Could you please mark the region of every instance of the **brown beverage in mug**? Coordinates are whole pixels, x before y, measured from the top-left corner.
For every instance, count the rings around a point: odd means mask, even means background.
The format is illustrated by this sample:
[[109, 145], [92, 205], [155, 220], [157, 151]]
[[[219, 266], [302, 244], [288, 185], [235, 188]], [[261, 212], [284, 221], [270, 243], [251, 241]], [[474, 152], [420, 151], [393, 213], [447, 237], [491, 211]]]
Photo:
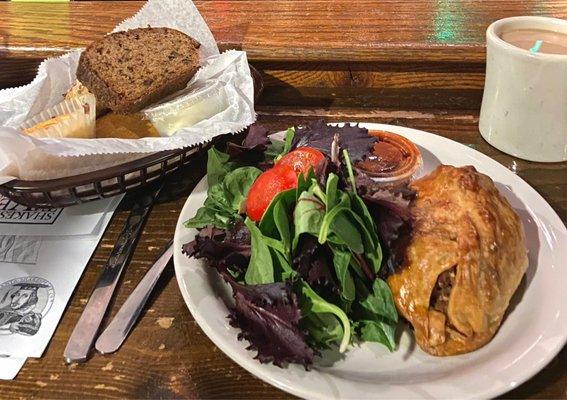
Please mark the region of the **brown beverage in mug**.
[[543, 42], [538, 51], [539, 53], [556, 54], [562, 54], [567, 55], [567, 34], [545, 30], [533, 29], [520, 29], [503, 32], [500, 37], [505, 41], [515, 46], [529, 51], [535, 44], [539, 39]]

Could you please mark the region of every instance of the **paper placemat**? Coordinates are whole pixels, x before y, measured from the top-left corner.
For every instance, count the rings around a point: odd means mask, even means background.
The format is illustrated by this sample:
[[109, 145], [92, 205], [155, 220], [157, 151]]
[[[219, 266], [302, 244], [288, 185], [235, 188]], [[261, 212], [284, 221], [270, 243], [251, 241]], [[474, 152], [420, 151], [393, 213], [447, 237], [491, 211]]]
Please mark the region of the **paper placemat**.
[[[18, 358], [41, 357], [55, 330], [70, 298], [91, 256], [98, 244], [122, 196], [112, 198], [111, 206], [98, 202], [92, 203], [109, 208], [101, 218], [97, 234], [89, 237], [28, 236], [14, 235], [0, 229], [0, 304], [0, 354]], [[77, 215], [73, 219], [80, 220], [81, 216]]]

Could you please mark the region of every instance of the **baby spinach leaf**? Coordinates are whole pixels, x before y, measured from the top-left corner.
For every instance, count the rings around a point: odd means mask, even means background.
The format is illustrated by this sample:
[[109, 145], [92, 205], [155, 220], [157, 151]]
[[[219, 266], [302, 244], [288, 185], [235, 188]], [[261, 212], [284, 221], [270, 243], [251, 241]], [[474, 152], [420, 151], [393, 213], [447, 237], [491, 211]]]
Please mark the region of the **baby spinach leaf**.
[[328, 212], [336, 205], [337, 197], [338, 176], [334, 173], [330, 173], [327, 179], [326, 186], [326, 211]]
[[319, 241], [322, 242], [328, 239], [334, 243], [344, 243], [354, 254], [364, 254], [371, 263], [375, 273], [379, 271], [382, 259], [382, 252], [374, 230], [372, 225], [368, 226], [368, 223], [350, 208], [350, 202], [343, 200], [347, 194], [343, 193], [340, 203], [330, 212], [325, 215], [325, 219], [319, 234]]
[[319, 348], [329, 348], [334, 344], [340, 342], [344, 334], [344, 331], [340, 322], [334, 315], [325, 313], [311, 313], [303, 317], [300, 323], [300, 328], [309, 333], [309, 341]]
[[315, 174], [314, 169], [310, 168], [307, 174], [299, 174], [298, 179], [298, 183], [296, 189], [296, 199], [295, 197], [296, 202], [302, 192], [309, 190], [313, 185], [313, 181], [315, 180]]
[[201, 208], [199, 208], [195, 216], [184, 223], [187, 228], [202, 228], [208, 225], [212, 225], [218, 228], [227, 228], [229, 223], [234, 221], [241, 220], [240, 211], [242, 203], [246, 198], [248, 191], [255, 180], [262, 171], [254, 167], [242, 167], [226, 173], [223, 177], [223, 180], [208, 189], [208, 196]]
[[227, 200], [221, 182], [211, 189], [209, 195], [205, 201], [203, 206], [199, 208], [195, 216], [184, 223], [185, 226], [189, 228], [202, 228], [208, 225], [212, 225], [218, 228], [226, 229], [231, 221], [240, 219], [240, 216], [230, 206]]
[[284, 141], [284, 145], [282, 151], [276, 159], [275, 161], [277, 161], [286, 154], [290, 151], [295, 133], [295, 130], [292, 126], [290, 129], [289, 127], [285, 133]]
[[364, 248], [362, 242], [362, 238], [359, 232], [356, 222], [350, 218], [350, 200], [347, 194], [343, 192], [340, 199], [339, 203], [334, 206], [330, 211], [326, 213], [319, 229], [318, 236], [319, 243], [325, 243], [331, 231], [355, 253], [360, 254], [364, 252]]
[[333, 254], [333, 261], [335, 272], [341, 287], [341, 298], [345, 301], [350, 303], [355, 300], [355, 288], [353, 279], [349, 271], [349, 266], [351, 258], [351, 255], [349, 251], [343, 250], [336, 248], [332, 248]]
[[381, 247], [377, 247], [372, 251], [366, 252], [364, 255], [368, 261], [369, 261], [372, 266], [372, 270], [376, 275], [380, 270], [383, 257], [381, 250]]
[[246, 271], [245, 277], [245, 281], [247, 285], [274, 283], [274, 271], [271, 253], [269, 248], [262, 234], [254, 222], [247, 218], [245, 222], [251, 234], [251, 255], [250, 262]]
[[275, 162], [279, 161], [281, 158], [291, 150], [292, 141], [295, 134], [295, 129], [292, 127], [288, 128], [284, 135], [284, 141], [270, 139], [271, 143], [267, 146], [267, 150], [265, 151], [265, 155], [267, 159], [271, 159]]
[[289, 223], [288, 214], [285, 206], [282, 201], [278, 201], [274, 206], [274, 213], [273, 211], [274, 221], [280, 238], [285, 250], [283, 253], [285, 254], [287, 259], [290, 260], [291, 254], [291, 235]]
[[302, 297], [304, 301], [302, 308], [304, 315], [308, 315], [312, 313], [323, 314], [331, 314], [338, 318], [343, 327], [343, 335], [340, 342], [339, 349], [340, 353], [345, 352], [351, 338], [351, 327], [349, 319], [345, 312], [337, 306], [328, 302], [321, 297], [305, 282], [301, 282], [302, 286], [301, 287]]
[[294, 236], [292, 244], [293, 251], [297, 246], [301, 234], [305, 233], [309, 233], [315, 236], [318, 234], [325, 214], [325, 204], [320, 200], [310, 191], [306, 191], [301, 193], [297, 202], [293, 213], [294, 225]]
[[271, 202], [264, 214], [259, 224], [259, 227], [263, 234], [272, 237], [276, 237], [279, 233], [275, 220], [274, 211], [276, 204], [281, 203], [282, 207], [286, 211], [286, 215], [290, 213], [296, 199], [296, 194], [295, 189], [290, 189], [285, 191], [278, 193]]
[[266, 245], [282, 254], [286, 254], [287, 250], [284, 246], [284, 245], [280, 240], [276, 239], [263, 235], [262, 234], [262, 239]]
[[271, 139], [266, 151], [265, 151], [264, 155], [267, 161], [268, 160], [274, 160], [283, 150], [284, 144], [282, 141], [276, 140]]
[[353, 191], [356, 195], [356, 186], [355, 179], [349, 154], [347, 150], [348, 149], [343, 149], [343, 156], [347, 168], [348, 176]]
[[221, 182], [209, 189], [208, 196], [204, 203], [204, 207], [212, 208], [225, 213], [229, 215], [233, 214], [236, 210], [232, 207], [230, 203], [226, 192], [222, 182]]
[[293, 278], [296, 274], [285, 255], [271, 247], [270, 251], [272, 255], [272, 259], [274, 270], [275, 281], [285, 281]]
[[309, 190], [322, 202], [326, 205], [327, 201], [326, 194], [325, 193], [318, 184], [317, 182], [313, 181], [311, 186]]
[[351, 192], [350, 197], [352, 207], [352, 211], [356, 213], [361, 219], [365, 227], [367, 227], [373, 243], [375, 245], [379, 245], [379, 240], [377, 232], [376, 225], [367, 207], [360, 196], [355, 193]]
[[257, 178], [262, 172], [261, 170], [255, 167], [241, 167], [227, 173], [222, 182], [224, 193], [231, 209], [238, 212], [241, 208], [242, 203], [247, 197], [249, 189]]
[[360, 338], [365, 341], [380, 343], [387, 347], [390, 351], [394, 351], [395, 347], [395, 336], [396, 324], [379, 319], [377, 320], [363, 320], [358, 322], [360, 329]]
[[363, 239], [356, 225], [349, 216], [350, 216], [349, 210], [342, 208], [336, 215], [331, 224], [331, 228], [335, 235], [341, 239], [351, 251], [357, 254], [360, 254], [364, 252]]
[[212, 207], [204, 207], [199, 208], [195, 216], [187, 221], [184, 222], [184, 226], [188, 228], [203, 228], [209, 225], [214, 226], [218, 228], [225, 229], [228, 227], [230, 220], [224, 213], [219, 211]]
[[367, 296], [360, 301], [362, 307], [376, 315], [384, 318], [392, 322], [397, 323], [398, 319], [398, 316], [390, 288], [384, 280], [377, 278], [374, 282], [372, 288], [372, 292], [369, 292]]
[[[360, 281], [360, 280], [361, 279], [366, 279], [366, 276], [362, 270], [361, 266], [358, 263], [354, 257], [353, 258], [351, 253], [350, 266], [350, 267], [355, 273], [355, 277], [361, 278], [359, 279], [356, 279], [355, 282], [360, 282], [363, 285]], [[355, 287], [358, 292], [358, 285], [355, 283]], [[365, 292], [366, 293], [368, 293], [368, 288], [367, 290], [364, 286]]]
[[378, 241], [374, 241], [373, 239], [372, 233], [374, 233], [372, 226], [367, 226], [363, 219], [356, 213], [349, 209], [345, 211], [356, 223], [359, 231], [363, 234], [361, 236], [364, 246], [364, 254], [367, 259], [371, 262], [373, 271], [376, 273], [379, 272], [381, 264], [382, 258], [382, 253], [380, 245]]
[[213, 147], [208, 150], [207, 169], [207, 180], [209, 188], [210, 189], [222, 180], [227, 173], [234, 168], [234, 163], [228, 161], [229, 159], [229, 155], [225, 153], [219, 151]]

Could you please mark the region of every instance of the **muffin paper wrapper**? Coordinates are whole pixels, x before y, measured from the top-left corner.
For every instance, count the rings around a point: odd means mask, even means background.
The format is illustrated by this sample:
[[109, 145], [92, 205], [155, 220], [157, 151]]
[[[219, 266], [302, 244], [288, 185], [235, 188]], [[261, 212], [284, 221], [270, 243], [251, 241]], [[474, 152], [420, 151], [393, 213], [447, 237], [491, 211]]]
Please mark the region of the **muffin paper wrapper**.
[[[68, 118], [50, 126], [38, 129], [38, 132], [44, 134], [49, 133], [49, 137], [63, 137], [71, 131], [75, 131], [79, 130], [85, 137], [91, 139], [95, 137], [95, 117], [96, 103], [95, 96], [91, 93], [84, 95], [76, 96], [72, 98], [63, 100], [62, 102], [50, 108], [43, 111], [29, 119], [20, 126], [20, 129], [31, 128], [40, 123], [48, 121], [54, 117], [64, 115], [68, 115]], [[36, 134], [30, 135], [36, 137]]]
[[25, 86], [0, 90], [0, 184], [16, 178], [25, 179], [48, 179], [71, 175], [73, 170], [72, 165], [81, 164], [83, 173], [108, 167], [158, 151], [177, 149], [210, 141], [217, 135], [240, 132], [255, 121], [253, 82], [245, 52], [232, 50], [220, 54], [213, 36], [194, 4], [188, 0], [149, 0], [137, 14], [118, 25], [113, 32], [148, 26], [173, 28], [182, 31], [201, 43], [200, 51], [202, 66], [188, 84], [187, 88], [157, 105], [153, 105], [144, 112], [149, 119], [160, 118], [182, 110], [198, 117], [192, 117], [189, 126], [181, 126], [170, 136], [129, 139], [108, 138], [100, 139], [69, 139], [33, 138], [19, 131], [19, 127], [28, 120], [61, 102], [64, 95], [76, 81], [76, 70], [82, 49], [74, 50], [60, 57], [43, 61], [34, 80]]

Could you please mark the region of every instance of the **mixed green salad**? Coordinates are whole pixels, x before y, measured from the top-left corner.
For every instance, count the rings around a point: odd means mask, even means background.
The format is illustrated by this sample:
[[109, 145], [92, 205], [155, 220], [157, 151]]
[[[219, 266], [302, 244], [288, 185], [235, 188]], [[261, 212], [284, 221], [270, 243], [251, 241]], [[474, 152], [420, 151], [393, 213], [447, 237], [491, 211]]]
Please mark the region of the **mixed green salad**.
[[[389, 287], [383, 278], [387, 258], [383, 254], [403, 218], [403, 209], [408, 203], [400, 194], [372, 188], [372, 181], [355, 170], [352, 164], [362, 159], [375, 140], [365, 129], [355, 126], [333, 127], [319, 122], [306, 127], [288, 129], [283, 142], [271, 141], [265, 129], [254, 125], [241, 145], [229, 144], [226, 153], [214, 148], [209, 149], [207, 167], [208, 197], [194, 217], [184, 223], [186, 227], [200, 229], [195, 240], [183, 246], [184, 253], [191, 257], [206, 259], [232, 287], [234, 302], [230, 306], [230, 323], [241, 330], [239, 337], [248, 340], [261, 362], [271, 362], [282, 367], [285, 363], [298, 363], [309, 366], [321, 350], [336, 347], [343, 353], [351, 343], [378, 342], [393, 352], [396, 346], [395, 337], [398, 316]], [[381, 216], [390, 222], [384, 226]]]

